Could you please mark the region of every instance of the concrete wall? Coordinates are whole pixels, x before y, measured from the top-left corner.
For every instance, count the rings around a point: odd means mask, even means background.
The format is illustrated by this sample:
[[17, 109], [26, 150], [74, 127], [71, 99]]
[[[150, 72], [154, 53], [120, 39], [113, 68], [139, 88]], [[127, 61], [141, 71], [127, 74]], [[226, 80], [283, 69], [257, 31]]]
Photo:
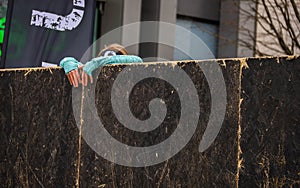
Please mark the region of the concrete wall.
[[219, 12], [220, 14], [220, 0], [213, 0], [209, 1], [201, 0], [178, 0], [178, 5], [177, 14], [187, 16], [191, 16], [191, 17], [203, 19], [213, 21], [219, 21], [220, 17]]
[[221, 1], [220, 18], [219, 36], [218, 53], [218, 57], [221, 58], [237, 57], [238, 56], [237, 51], [238, 53], [238, 43], [239, 21], [239, 4], [237, 1], [233, 0], [223, 0], [225, 1]]
[[[299, 81], [300, 61], [299, 57], [276, 57], [256, 59], [237, 59], [215, 60], [220, 65], [226, 85], [227, 100], [225, 118], [219, 133], [211, 146], [203, 152], [199, 152], [199, 145], [209, 120], [212, 101], [210, 92], [214, 92], [217, 88], [209, 88], [207, 80], [200, 66], [205, 64], [212, 65], [213, 61], [160, 63], [132, 66], [126, 68], [141, 67], [157, 71], [163, 68], [169, 68], [173, 70], [175, 66], [179, 66], [191, 79], [197, 91], [200, 109], [200, 115], [194, 135], [185, 147], [169, 160], [153, 166], [135, 168], [118, 165], [106, 160], [95, 152], [80, 135], [79, 129], [73, 113], [72, 97], [79, 101], [83, 98], [77, 99], [62, 70], [52, 69], [0, 70], [0, 76], [1, 80], [0, 85], [1, 102], [0, 109], [0, 184], [4, 187], [74, 187], [78, 185], [82, 187], [241, 187], [294, 187], [299, 186], [300, 155], [299, 128], [300, 99], [299, 94], [300, 83]], [[159, 127], [148, 133], [138, 133], [125, 128], [119, 122], [114, 113], [111, 102], [111, 89], [117, 77], [126, 67], [125, 65], [103, 67], [96, 83], [95, 101], [97, 112], [91, 115], [100, 116], [105, 128], [115, 139], [132, 146], [148, 146], [160, 143], [171, 135], [177, 128], [177, 124], [181, 117], [182, 104], [174, 87], [160, 79], [146, 79], [136, 85], [133, 89], [129, 104], [133, 113], [137, 118], [146, 119], [150, 116], [147, 103], [152, 99], [158, 97], [162, 99], [167, 106], [166, 118]], [[108, 152], [114, 148], [110, 145], [103, 149]], [[184, 92], [189, 94], [189, 89]], [[225, 94], [219, 93], [220, 97]]]

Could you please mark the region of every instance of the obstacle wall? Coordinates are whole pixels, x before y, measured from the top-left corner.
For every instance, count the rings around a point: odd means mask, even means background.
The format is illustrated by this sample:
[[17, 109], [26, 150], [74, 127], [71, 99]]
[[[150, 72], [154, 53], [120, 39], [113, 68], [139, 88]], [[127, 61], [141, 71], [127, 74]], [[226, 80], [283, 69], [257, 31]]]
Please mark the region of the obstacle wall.
[[[0, 71], [0, 140], [0, 187], [150, 187], [300, 187], [300, 130], [299, 126], [300, 102], [300, 57], [276, 57], [271, 58], [227, 59], [223, 60], [178, 62], [107, 66], [101, 69], [95, 88], [95, 99], [96, 113], [112, 137], [130, 146], [140, 147], [158, 144], [162, 142], [173, 134], [182, 115], [180, 111], [182, 105], [178, 95], [172, 85], [162, 79], [148, 78], [138, 83], [132, 90], [129, 104], [132, 114], [139, 119], [145, 120], [151, 116], [148, 106], [152, 98], [162, 98], [167, 108], [166, 117], [160, 126], [148, 133], [135, 132], [124, 127], [115, 116], [111, 101], [111, 93], [115, 80], [124, 69], [131, 66], [146, 67], [154, 69], [180, 67], [191, 79], [197, 91], [200, 114], [195, 132], [186, 146], [171, 158], [161, 163], [145, 167], [122, 166], [105, 159], [91, 148], [82, 136], [81, 128], [74, 114], [74, 92], [61, 69], [39, 69], [5, 70]], [[213, 88], [209, 88], [209, 83], [199, 63], [217, 62], [220, 66], [226, 86], [226, 112], [222, 126], [216, 138], [210, 147], [203, 152], [199, 152], [199, 146], [210, 118]], [[104, 150], [110, 151], [110, 144]], [[88, 97], [83, 92], [82, 99]]]

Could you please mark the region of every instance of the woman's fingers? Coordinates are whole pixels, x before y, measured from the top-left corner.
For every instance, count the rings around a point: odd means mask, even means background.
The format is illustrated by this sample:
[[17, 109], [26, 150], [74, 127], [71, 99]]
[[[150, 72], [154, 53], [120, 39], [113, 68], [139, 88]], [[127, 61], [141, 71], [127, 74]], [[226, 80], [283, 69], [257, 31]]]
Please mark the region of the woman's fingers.
[[71, 71], [71, 74], [73, 78], [73, 81], [74, 85], [73, 83], [74, 87], [78, 87], [78, 78], [76, 76], [76, 71]]
[[[80, 83], [84, 86], [87, 86], [88, 84], [89, 78], [90, 80], [90, 82], [93, 83], [93, 77], [88, 75], [89, 74], [87, 74], [82, 70], [82, 66], [81, 68], [80, 66], [78, 71], [77, 69], [72, 71], [67, 74], [67, 77], [71, 85], [75, 86], [73, 87], [78, 87]], [[81, 74], [81, 78], [80, 76]]]
[[68, 78], [70, 84], [73, 85], [72, 80], [69, 72], [67, 75], [67, 79]]
[[67, 76], [68, 79], [71, 85], [75, 86], [73, 87], [78, 87], [80, 83], [84, 86], [87, 86], [89, 77], [90, 77], [91, 83], [93, 83], [93, 79], [92, 76], [89, 76], [82, 70], [83, 66], [82, 64], [82, 66], [78, 66], [78, 69], [73, 70], [68, 73]]
[[73, 85], [75, 87], [74, 83], [75, 84], [74, 78], [72, 72], [71, 72], [68, 74], [70, 78], [70, 82], [72, 86]]
[[78, 82], [81, 83], [81, 81], [82, 83], [81, 78], [79, 74], [79, 71], [76, 69], [74, 72], [74, 74]]
[[90, 78], [90, 82], [93, 83], [93, 78], [94, 77], [90, 76], [83, 71], [82, 74], [82, 83], [85, 87], [86, 85], [87, 87], [88, 81]]

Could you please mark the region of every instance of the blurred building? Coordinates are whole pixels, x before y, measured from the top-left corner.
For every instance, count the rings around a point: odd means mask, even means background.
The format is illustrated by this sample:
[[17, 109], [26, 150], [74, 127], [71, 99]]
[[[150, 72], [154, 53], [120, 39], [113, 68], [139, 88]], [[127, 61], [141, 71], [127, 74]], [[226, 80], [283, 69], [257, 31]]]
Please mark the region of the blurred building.
[[[254, 31], [255, 25], [253, 20], [243, 20], [240, 17], [240, 6], [245, 5], [234, 0], [175, 0], [98, 0], [98, 37], [102, 36], [114, 29], [132, 23], [143, 21], [153, 21], [173, 23], [177, 25], [177, 29], [168, 31], [168, 37], [160, 36], [165, 28], [158, 26], [149, 28], [143, 25], [134, 25], [135, 29], [128, 31], [120, 31], [117, 37], [120, 43], [122, 43], [127, 40], [132, 40], [137, 44], [130, 49], [132, 53], [138, 54], [143, 57], [156, 57], [160, 59], [176, 60], [181, 59], [188, 59], [192, 57], [199, 59], [205, 59], [216, 58], [254, 56], [253, 50], [240, 46], [238, 42], [240, 37], [247, 38], [246, 35], [241, 35], [239, 31], [240, 25], [247, 25], [247, 28]], [[189, 53], [187, 54], [175, 48], [162, 44], [161, 40], [169, 40], [167, 44], [175, 44], [172, 46], [184, 46]], [[157, 43], [142, 43], [144, 37], [152, 37], [152, 41], [157, 41]], [[196, 35], [205, 45], [199, 46], [199, 42], [195, 42], [194, 38]], [[211, 54], [202, 53], [208, 49], [210, 50]], [[193, 33], [193, 38], [185, 33]]]
[[[300, 10], [300, 2], [295, 0], [296, 8], [292, 6], [290, 1], [278, 0], [266, 1], [271, 11], [271, 18], [266, 18], [266, 11], [262, 6], [263, 0], [165, 0], [95, 0], [97, 3], [94, 40], [112, 33], [113, 33], [114, 42], [125, 44], [133, 44], [128, 48], [131, 53], [139, 55], [150, 60], [154, 60], [165, 59], [170, 60], [193, 59], [202, 59], [240, 57], [246, 57], [268, 55], [292, 55], [300, 52], [299, 37], [300, 34], [298, 13]], [[8, 0], [0, 0], [0, 44], [2, 44], [4, 30], [5, 16]], [[111, 42], [105, 39], [98, 45], [98, 49]], [[284, 42], [280, 42], [279, 38], [275, 36], [277, 30]], [[274, 29], [266, 23], [271, 20], [274, 22]], [[171, 28], [165, 24], [161, 25], [158, 23], [168, 23], [175, 27]], [[146, 24], [142, 24], [148, 21], [154, 21], [152, 25]], [[286, 17], [292, 22], [286, 24]]]
[[[139, 0], [96, 0], [97, 6], [95, 25], [95, 40], [114, 30], [123, 26], [130, 25], [130, 29], [122, 29], [116, 30], [113, 37], [115, 41], [122, 44], [126, 43], [133, 44], [128, 48], [130, 53], [137, 54], [144, 58], [148, 58], [155, 61], [161, 59], [173, 60], [192, 59], [203, 59], [254, 56], [253, 49], [240, 46], [239, 41], [243, 39], [254, 43], [254, 40], [240, 30], [241, 26], [255, 32], [255, 21], [246, 17], [242, 17], [240, 13], [240, 7], [248, 8], [249, 4], [247, 1], [237, 0]], [[5, 12], [7, 8], [7, 0], [0, 0], [1, 6], [0, 12], [3, 23], [1, 29], [4, 32]], [[178, 27], [173, 28], [167, 28], [157, 24], [152, 26], [140, 24], [146, 21], [155, 21], [158, 23], [169, 23]], [[103, 44], [111, 43], [104, 40]], [[184, 51], [177, 48], [179, 45]], [[146, 40], [151, 42], [142, 42]], [[98, 48], [104, 47], [100, 45]]]

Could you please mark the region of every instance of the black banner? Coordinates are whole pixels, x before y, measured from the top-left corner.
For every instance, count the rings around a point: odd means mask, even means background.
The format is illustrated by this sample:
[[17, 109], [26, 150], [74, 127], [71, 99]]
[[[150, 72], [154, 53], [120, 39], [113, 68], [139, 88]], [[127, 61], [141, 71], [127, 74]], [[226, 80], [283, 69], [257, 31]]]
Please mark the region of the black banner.
[[80, 59], [87, 49], [93, 42], [94, 19], [95, 13], [95, 0], [9, 0], [8, 7], [6, 29], [3, 50], [3, 55], [1, 63], [2, 67], [8, 68], [25, 67], [39, 67], [45, 64], [58, 64], [63, 57], [70, 56]]

